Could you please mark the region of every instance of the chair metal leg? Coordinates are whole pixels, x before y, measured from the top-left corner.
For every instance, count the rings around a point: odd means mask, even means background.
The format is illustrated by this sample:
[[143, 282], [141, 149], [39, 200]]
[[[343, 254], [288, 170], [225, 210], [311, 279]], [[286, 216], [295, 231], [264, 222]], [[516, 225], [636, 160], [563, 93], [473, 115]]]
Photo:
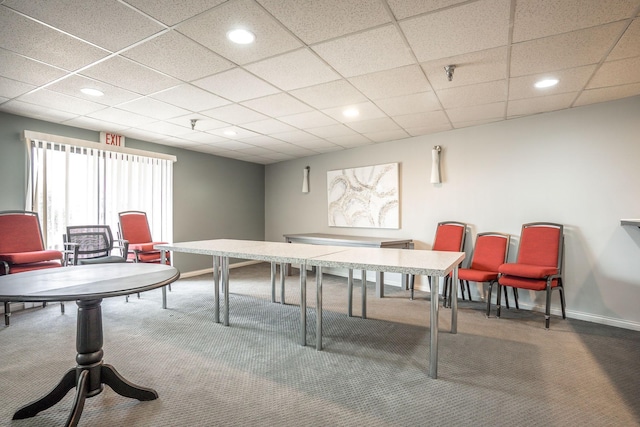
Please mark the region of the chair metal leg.
[[64, 314], [65, 313], [65, 309], [64, 302], [60, 302], [61, 314]]
[[10, 314], [11, 316], [10, 307], [10, 302], [6, 302], [5, 300], [4, 305], [4, 310], [5, 324], [6, 326], [10, 326]]
[[497, 305], [496, 316], [498, 318], [500, 318], [501, 312], [501, 299], [502, 287], [498, 282], [497, 298], [496, 307]]
[[549, 330], [550, 320], [550, 313], [551, 297], [552, 289], [549, 281], [548, 279], [546, 294], [546, 298], [545, 319], [545, 328]]
[[465, 280], [466, 284], [467, 291], [468, 295], [469, 301], [472, 301], [469, 282], [468, 280]]
[[560, 285], [559, 284], [558, 289], [560, 294], [561, 302], [562, 315], [563, 319], [566, 319], [566, 315], [565, 308], [566, 304], [565, 301], [564, 290], [562, 286]]
[[515, 301], [516, 310], [517, 309], [519, 309], [518, 298], [518, 289], [514, 287], [515, 288], [512, 288]]
[[492, 288], [495, 281], [491, 281], [488, 285], [487, 298], [487, 302], [486, 317], [490, 317], [490, 309], [492, 292]]
[[509, 301], [507, 291], [507, 286], [503, 287], [505, 299], [505, 305], [507, 309], [510, 309]]

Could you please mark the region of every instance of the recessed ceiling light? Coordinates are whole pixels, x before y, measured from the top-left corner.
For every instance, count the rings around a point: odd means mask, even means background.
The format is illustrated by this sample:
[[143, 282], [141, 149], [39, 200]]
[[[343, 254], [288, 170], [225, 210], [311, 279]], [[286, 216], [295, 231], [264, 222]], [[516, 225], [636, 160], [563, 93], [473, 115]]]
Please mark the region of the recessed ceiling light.
[[247, 30], [243, 29], [235, 29], [227, 32], [227, 38], [233, 42], [239, 44], [248, 44], [253, 43], [255, 39], [255, 35], [251, 32]]
[[356, 117], [359, 115], [359, 111], [355, 108], [348, 108], [344, 110], [343, 111], [343, 115], [346, 117]]
[[82, 87], [81, 92], [87, 95], [99, 97], [97, 96], [102, 96], [105, 94], [101, 91], [96, 89], [90, 88], [83, 88]]
[[537, 82], [533, 85], [537, 88], [546, 88], [554, 86], [559, 82], [558, 79], [545, 79]]
[[238, 133], [232, 130], [227, 130], [223, 132], [225, 135], [230, 136], [236, 136], [237, 134]]

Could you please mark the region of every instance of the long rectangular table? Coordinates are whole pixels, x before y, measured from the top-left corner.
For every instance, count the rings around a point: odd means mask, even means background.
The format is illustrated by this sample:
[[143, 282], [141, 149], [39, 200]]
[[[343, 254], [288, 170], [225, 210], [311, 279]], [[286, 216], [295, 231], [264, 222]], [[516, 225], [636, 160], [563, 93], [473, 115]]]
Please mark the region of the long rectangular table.
[[[221, 278], [224, 294], [224, 324], [229, 326], [229, 258], [249, 259], [270, 262], [272, 266], [272, 293], [274, 284], [274, 263], [289, 263], [300, 264], [301, 328], [300, 345], [306, 345], [306, 266], [317, 266], [316, 283], [316, 350], [322, 350], [322, 267], [395, 272], [405, 274], [432, 276], [432, 283], [437, 283], [437, 278], [453, 273], [452, 295], [457, 295], [457, 268], [465, 256], [465, 252], [445, 252], [421, 250], [408, 251], [403, 249], [381, 248], [353, 248], [341, 246], [323, 246], [307, 244], [290, 244], [282, 242], [270, 242], [239, 240], [220, 239], [156, 245], [157, 250], [209, 255], [213, 256], [214, 279], [214, 313], [218, 323], [220, 284]], [[430, 357], [429, 375], [433, 378], [437, 378], [438, 347], [438, 286], [431, 286]], [[457, 333], [457, 301], [454, 297], [452, 301], [451, 333]], [[284, 285], [284, 275], [281, 267], [281, 281]], [[284, 302], [283, 285], [281, 302]], [[366, 302], [366, 295], [362, 295]]]
[[[287, 243], [303, 243], [319, 245], [324, 245], [358, 247], [386, 248], [409, 249], [413, 249], [414, 245], [412, 239], [401, 239], [387, 238], [368, 236], [356, 236], [320, 233], [304, 233], [300, 234], [287, 234], [283, 235]], [[384, 296], [384, 271], [376, 271], [376, 295], [381, 298]], [[402, 273], [402, 288], [406, 290], [409, 284], [409, 276]]]

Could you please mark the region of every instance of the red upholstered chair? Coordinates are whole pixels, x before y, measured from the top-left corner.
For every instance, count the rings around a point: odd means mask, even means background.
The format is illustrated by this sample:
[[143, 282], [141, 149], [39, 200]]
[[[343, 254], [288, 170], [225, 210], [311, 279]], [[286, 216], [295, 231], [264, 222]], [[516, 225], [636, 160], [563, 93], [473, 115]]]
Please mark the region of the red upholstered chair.
[[[495, 232], [484, 232], [477, 235], [471, 262], [468, 268], [460, 268], [458, 272], [458, 277], [460, 281], [462, 297], [464, 300], [465, 285], [471, 301], [471, 294], [469, 284], [470, 281], [478, 283], [488, 283], [487, 307], [486, 316], [490, 316], [490, 309], [492, 289], [494, 284], [497, 283], [499, 274], [498, 269], [507, 259], [510, 240], [510, 234]], [[506, 306], [509, 308], [507, 289], [505, 286], [504, 291]], [[516, 306], [518, 308], [517, 290], [513, 288], [514, 297]]]
[[[145, 212], [137, 211], [126, 211], [119, 213], [119, 220], [120, 238], [129, 242], [128, 251], [128, 259], [135, 262], [154, 263], [161, 263], [161, 252], [154, 249], [154, 245], [168, 242], [153, 241], [146, 214]], [[166, 254], [166, 264], [170, 265], [170, 256], [168, 252]]]
[[[464, 247], [467, 224], [454, 221], [445, 221], [437, 224], [436, 233], [432, 250], [437, 251], [445, 251], [462, 252]], [[451, 282], [451, 276], [446, 276], [443, 290], [444, 304], [447, 305], [447, 292]], [[414, 293], [414, 281], [412, 276], [410, 281], [411, 299], [413, 299]]]
[[[55, 250], [46, 250], [44, 246], [39, 218], [37, 212], [11, 210], [0, 212], [0, 275], [13, 274], [39, 269], [62, 267], [63, 263], [63, 252]], [[6, 326], [10, 325], [10, 303], [5, 300], [4, 305]], [[64, 306], [61, 302], [61, 310], [64, 314]]]
[[[545, 328], [549, 329], [551, 296], [553, 290], [559, 290], [561, 302], [562, 317], [566, 319], [562, 273], [564, 249], [563, 225], [552, 223], [537, 222], [523, 225], [516, 263], [507, 263], [500, 266], [498, 270], [500, 274], [498, 281], [499, 286], [510, 286], [514, 288], [538, 291], [546, 291]], [[500, 317], [500, 290], [498, 291], [497, 316]]]

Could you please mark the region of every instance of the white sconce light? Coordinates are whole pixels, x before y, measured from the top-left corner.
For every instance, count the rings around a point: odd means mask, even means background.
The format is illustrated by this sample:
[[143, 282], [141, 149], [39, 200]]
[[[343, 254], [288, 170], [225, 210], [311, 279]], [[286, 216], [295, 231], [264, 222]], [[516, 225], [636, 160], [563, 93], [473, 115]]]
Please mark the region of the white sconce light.
[[432, 184], [437, 184], [441, 183], [440, 160], [441, 146], [438, 145], [433, 147], [432, 152], [432, 158], [431, 181]]
[[307, 166], [303, 169], [303, 176], [302, 193], [309, 193], [309, 176], [310, 168], [311, 167]]

